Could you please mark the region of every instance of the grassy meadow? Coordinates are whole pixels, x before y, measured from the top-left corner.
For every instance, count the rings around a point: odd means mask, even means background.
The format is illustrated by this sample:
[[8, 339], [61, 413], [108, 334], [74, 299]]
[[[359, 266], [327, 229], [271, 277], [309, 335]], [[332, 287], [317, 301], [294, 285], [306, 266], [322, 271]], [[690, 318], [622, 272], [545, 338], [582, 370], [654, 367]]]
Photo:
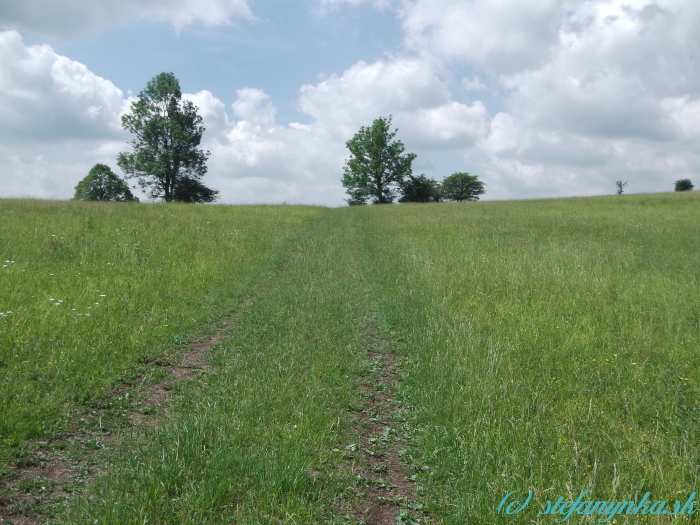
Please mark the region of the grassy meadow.
[[166, 354], [200, 326], [217, 318], [252, 291], [263, 272], [280, 258], [296, 232], [320, 216], [321, 208], [301, 207], [208, 207], [0, 200], [0, 394], [0, 458], [30, 438], [47, 438], [66, 429], [71, 408], [98, 401], [115, 387], [138, 372], [139, 363]]
[[[359, 442], [355, 414], [364, 397], [356, 381], [369, 374], [368, 350], [382, 340], [401, 361], [399, 396], [404, 415], [391, 424], [411, 444], [403, 457], [431, 523], [552, 523], [555, 517], [538, 515], [544, 501], [592, 489], [591, 499], [639, 499], [648, 490], [654, 499], [686, 500], [700, 475], [700, 194], [684, 193], [548, 200], [356, 207], [337, 209], [288, 206], [243, 207], [0, 201], [0, 313], [0, 443], [5, 465], [23, 444], [67, 431], [71, 412], [99, 401], [140, 371], [145, 358], [170, 354], [204, 326], [240, 308], [237, 328], [206, 355], [212, 370], [176, 387], [171, 416], [163, 416], [157, 429], [124, 433], [90, 494], [68, 505], [55, 523], [352, 523], [347, 515], [357, 499], [357, 488], [342, 461], [349, 444]], [[508, 492], [533, 489], [533, 502], [520, 516], [497, 515], [497, 505]], [[629, 523], [667, 523], [671, 518], [630, 516]]]
[[655, 499], [684, 500], [697, 488], [700, 474], [700, 194], [670, 194], [617, 197], [382, 208], [361, 210], [362, 231], [384, 317], [402, 333], [406, 375], [403, 393], [414, 408], [415, 460], [430, 467], [421, 480], [445, 523], [494, 523], [499, 499], [513, 489], [522, 494], [533, 488], [535, 501], [522, 515], [501, 520], [549, 522], [555, 518], [537, 515], [546, 500], [577, 498], [582, 490], [593, 489], [591, 500], [639, 499], [649, 490]]

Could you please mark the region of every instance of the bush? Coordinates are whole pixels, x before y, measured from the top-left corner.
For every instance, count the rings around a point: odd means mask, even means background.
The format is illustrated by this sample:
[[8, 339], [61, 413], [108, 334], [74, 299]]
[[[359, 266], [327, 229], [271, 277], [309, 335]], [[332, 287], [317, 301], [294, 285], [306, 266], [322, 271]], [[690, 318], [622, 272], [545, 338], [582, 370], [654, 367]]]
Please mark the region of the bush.
[[691, 180], [689, 179], [683, 179], [675, 181], [675, 191], [689, 191], [693, 190], [694, 187]]
[[439, 202], [441, 197], [440, 186], [438, 182], [422, 174], [417, 176], [409, 175], [402, 185], [401, 189], [403, 194], [398, 202]]

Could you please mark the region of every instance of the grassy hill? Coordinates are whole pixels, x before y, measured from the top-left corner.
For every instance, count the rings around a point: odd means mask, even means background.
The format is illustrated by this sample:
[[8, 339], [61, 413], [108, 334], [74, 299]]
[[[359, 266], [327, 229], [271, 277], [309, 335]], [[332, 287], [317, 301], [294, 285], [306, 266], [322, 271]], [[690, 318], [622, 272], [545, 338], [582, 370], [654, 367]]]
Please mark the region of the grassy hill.
[[[0, 201], [0, 259], [0, 449], [5, 479], [17, 477], [18, 468], [68, 439], [73, 455], [96, 444], [96, 431], [108, 435], [94, 470], [101, 473], [81, 499], [61, 504], [62, 481], [49, 490], [53, 509], [34, 511], [77, 523], [344, 523], [357, 521], [367, 485], [354, 444], [367, 441], [368, 427], [357, 414], [372, 416], [361, 381], [375, 382], [377, 355], [396, 356], [399, 373], [383, 446], [395, 443], [424, 521], [451, 524], [498, 522], [497, 505], [509, 491], [533, 492], [533, 503], [514, 520], [537, 520], [544, 501], [592, 489], [591, 499], [639, 499], [649, 490], [655, 499], [686, 499], [699, 477], [700, 195], [688, 193], [573, 199], [342, 208], [197, 206], [19, 201]], [[165, 379], [169, 367], [192, 339], [216, 331], [216, 321], [237, 314], [236, 327], [206, 350], [206, 371], [174, 385], [168, 411], [148, 413], [157, 424], [133, 427], [128, 416], [139, 409], [127, 396]], [[19, 508], [8, 492], [5, 509]]]

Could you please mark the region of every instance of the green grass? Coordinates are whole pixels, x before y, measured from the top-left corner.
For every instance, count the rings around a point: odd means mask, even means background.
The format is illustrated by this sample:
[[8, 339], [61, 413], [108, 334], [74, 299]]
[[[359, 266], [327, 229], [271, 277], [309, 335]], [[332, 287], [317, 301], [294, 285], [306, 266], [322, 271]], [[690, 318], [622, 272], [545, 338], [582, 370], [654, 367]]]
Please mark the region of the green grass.
[[96, 498], [87, 500], [71, 516], [69, 522], [114, 524], [151, 522], [199, 524], [212, 523], [348, 523], [333, 501], [352, 501], [349, 474], [336, 471], [335, 461], [344, 454], [335, 452], [351, 441], [347, 436], [352, 430], [348, 407], [359, 406], [356, 378], [367, 371], [366, 353], [372, 339], [370, 290], [362, 284], [362, 268], [356, 265], [357, 233], [346, 225], [348, 216], [330, 212], [296, 245], [284, 270], [272, 276], [252, 305], [245, 310], [232, 339], [215, 347], [209, 356], [215, 372], [180, 387], [176, 405], [177, 419], [125, 446], [114, 470], [96, 486]]
[[96, 402], [134, 375], [144, 358], [168, 353], [202, 325], [218, 317], [252, 291], [261, 276], [288, 248], [288, 241], [324, 213], [321, 208], [253, 206], [239, 207], [211, 206], [179, 206], [4, 200], [0, 201], [0, 313], [0, 457], [30, 438], [48, 438], [67, 429], [70, 409]]
[[684, 499], [697, 488], [700, 470], [700, 194], [485, 203], [458, 205], [384, 207], [358, 211], [384, 315], [401, 330], [405, 342], [402, 352], [409, 363], [403, 392], [413, 406], [417, 440], [414, 460], [430, 468], [420, 479], [446, 523], [494, 523], [500, 498], [514, 489], [522, 494], [533, 488], [537, 502], [530, 505], [526, 516], [503, 518], [537, 521], [542, 502], [560, 496], [576, 498], [582, 490], [593, 489], [592, 499], [639, 499], [648, 490], [655, 499]]
[[[209, 354], [212, 371], [178, 387], [173, 417], [152, 432], [126, 437], [107, 474], [66, 518], [72, 523], [343, 523], [341, 507], [351, 505], [355, 496], [334, 448], [357, 441], [349, 410], [361, 404], [356, 378], [367, 372], [366, 352], [378, 330], [393, 338], [404, 370], [400, 395], [412, 412], [400, 431], [414, 438], [405, 459], [417, 469], [417, 489], [427, 503], [433, 520], [446, 523], [553, 522], [554, 516], [537, 516], [543, 501], [592, 489], [591, 499], [638, 499], [649, 490], [654, 499], [684, 499], [697, 487], [700, 465], [700, 195], [691, 193], [532, 201], [359, 207], [339, 209], [136, 206], [92, 207], [69, 203], [0, 202], [0, 212], [19, 234], [2, 229], [3, 247], [15, 244], [2, 259], [17, 261], [3, 270], [0, 295], [13, 315], [0, 318], [4, 369], [13, 398], [5, 404], [2, 437], [30, 438], [39, 415], [52, 422], [66, 405], [84, 403], [82, 395], [113, 385], [132, 370], [139, 356], [169, 352], [175, 342], [226, 311], [255, 289], [256, 301], [243, 310], [236, 331]], [[497, 505], [507, 492], [535, 490], [531, 506], [518, 517], [497, 516]], [[73, 318], [71, 307], [84, 314], [98, 288], [106, 296], [91, 317]], [[41, 374], [6, 352], [21, 347], [23, 358]], [[138, 243], [148, 258], [141, 263], [132, 245]], [[63, 234], [47, 225], [65, 224]], [[48, 297], [65, 300], [56, 308]], [[59, 356], [70, 351], [74, 364]]]

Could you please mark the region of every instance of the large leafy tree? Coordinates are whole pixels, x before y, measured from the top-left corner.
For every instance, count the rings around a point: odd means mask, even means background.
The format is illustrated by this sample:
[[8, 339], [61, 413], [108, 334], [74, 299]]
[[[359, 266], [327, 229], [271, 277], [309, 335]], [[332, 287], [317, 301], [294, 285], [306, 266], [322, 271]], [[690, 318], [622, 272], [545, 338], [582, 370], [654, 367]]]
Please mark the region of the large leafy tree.
[[467, 173], [455, 173], [450, 176], [445, 178], [441, 185], [441, 194], [444, 199], [454, 201], [474, 201], [479, 200], [479, 196], [485, 193], [484, 184], [482, 181], [478, 180], [478, 176]]
[[93, 201], [138, 201], [131, 192], [127, 184], [112, 171], [110, 167], [104, 164], [96, 164], [89, 172], [87, 176], [79, 182], [75, 189], [74, 200]]
[[346, 144], [351, 154], [345, 165], [342, 182], [349, 196], [348, 203], [352, 205], [357, 204], [365, 204], [369, 201], [376, 204], [391, 203], [398, 194], [404, 181], [412, 172], [412, 163], [416, 156], [412, 153], [404, 154], [404, 146], [402, 142], [394, 139], [398, 130], [391, 131], [391, 116], [387, 118], [380, 117], [369, 127], [362, 127]]
[[207, 172], [206, 162], [210, 153], [198, 148], [204, 131], [203, 120], [197, 113], [197, 109], [191, 101], [183, 100], [179, 82], [172, 73], [161, 73], [148, 82], [145, 88], [131, 106], [131, 112], [122, 116], [122, 126], [136, 136], [131, 142], [132, 151], [119, 154], [117, 162], [128, 178], [137, 178], [139, 186], [144, 189], [151, 198], [162, 199], [166, 202], [178, 201], [191, 202], [211, 202], [217, 198], [218, 192], [203, 185], [200, 180]]

